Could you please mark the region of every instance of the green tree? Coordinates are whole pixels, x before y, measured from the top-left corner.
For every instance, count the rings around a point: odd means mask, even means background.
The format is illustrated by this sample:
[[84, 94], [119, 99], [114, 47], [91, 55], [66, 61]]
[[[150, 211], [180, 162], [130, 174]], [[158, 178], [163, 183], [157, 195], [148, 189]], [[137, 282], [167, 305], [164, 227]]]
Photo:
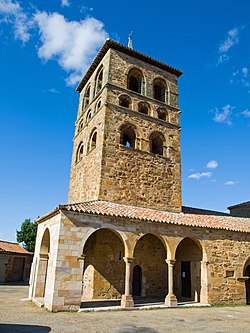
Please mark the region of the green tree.
[[18, 243], [22, 243], [25, 245], [23, 246], [27, 251], [31, 252], [34, 252], [35, 248], [36, 235], [37, 231], [37, 224], [35, 221], [33, 222], [32, 223], [30, 219], [25, 219], [21, 226], [21, 230], [19, 232], [17, 229], [16, 234], [16, 238]]

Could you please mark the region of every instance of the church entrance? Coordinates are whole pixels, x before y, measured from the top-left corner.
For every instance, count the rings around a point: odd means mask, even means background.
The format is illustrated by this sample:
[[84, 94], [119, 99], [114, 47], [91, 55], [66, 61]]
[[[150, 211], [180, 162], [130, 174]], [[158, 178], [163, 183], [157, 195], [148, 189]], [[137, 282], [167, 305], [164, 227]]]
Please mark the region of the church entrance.
[[133, 296], [141, 296], [142, 278], [142, 270], [140, 266], [138, 265], [136, 265], [133, 270], [133, 274], [132, 289]]
[[189, 238], [184, 238], [179, 244], [176, 251], [176, 260], [174, 274], [174, 292], [179, 302], [180, 301], [193, 301], [198, 302], [200, 301], [201, 279], [201, 269], [202, 253], [202, 249], [199, 243]]
[[250, 265], [248, 265], [245, 270], [245, 272], [244, 276], [248, 277], [249, 279], [248, 278], [245, 282], [246, 290], [246, 304], [250, 305], [248, 304], [250, 304]]

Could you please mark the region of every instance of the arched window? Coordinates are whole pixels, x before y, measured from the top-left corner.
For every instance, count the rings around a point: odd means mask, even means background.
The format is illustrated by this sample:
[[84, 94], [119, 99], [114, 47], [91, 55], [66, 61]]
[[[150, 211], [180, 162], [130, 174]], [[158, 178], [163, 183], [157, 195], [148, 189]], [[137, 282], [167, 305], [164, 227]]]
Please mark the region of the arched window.
[[151, 152], [155, 154], [162, 155], [163, 157], [163, 146], [164, 138], [162, 134], [160, 133], [152, 133], [150, 137], [150, 144]]
[[89, 85], [86, 90], [83, 101], [83, 109], [84, 109], [89, 105], [90, 99], [90, 85]]
[[95, 95], [101, 90], [103, 82], [103, 67], [101, 67], [97, 73], [95, 83]]
[[131, 125], [123, 125], [120, 130], [121, 134], [120, 141], [121, 144], [127, 147], [134, 148], [135, 148], [135, 141], [136, 137], [135, 132]]
[[154, 99], [164, 102], [166, 102], [166, 85], [164, 81], [159, 79], [155, 79], [153, 89]]
[[89, 110], [86, 116], [86, 122], [88, 123], [92, 117], [92, 112], [93, 111]]
[[77, 149], [76, 158], [76, 163], [80, 162], [82, 160], [83, 156], [83, 151], [84, 145], [83, 147], [83, 142], [80, 142]]
[[90, 135], [89, 147], [88, 151], [90, 151], [94, 149], [95, 147], [96, 149], [97, 137], [97, 130], [95, 130], [97, 129], [93, 130], [91, 136]]
[[138, 69], [134, 68], [130, 70], [128, 75], [127, 88], [130, 90], [138, 93], [141, 94], [143, 93], [143, 77], [142, 72]]
[[101, 105], [101, 99], [97, 102], [96, 106], [96, 110], [100, 109]]
[[159, 119], [166, 121], [168, 121], [168, 114], [167, 110], [161, 108], [157, 110], [157, 114]]
[[126, 95], [122, 95], [120, 96], [119, 97], [119, 105], [127, 108], [131, 108], [131, 104], [132, 104], [130, 97]]
[[81, 120], [78, 126], [78, 134], [83, 128], [83, 120]]
[[149, 107], [148, 103], [142, 102], [141, 101], [138, 105], [138, 111], [141, 113], [145, 114], [149, 114]]

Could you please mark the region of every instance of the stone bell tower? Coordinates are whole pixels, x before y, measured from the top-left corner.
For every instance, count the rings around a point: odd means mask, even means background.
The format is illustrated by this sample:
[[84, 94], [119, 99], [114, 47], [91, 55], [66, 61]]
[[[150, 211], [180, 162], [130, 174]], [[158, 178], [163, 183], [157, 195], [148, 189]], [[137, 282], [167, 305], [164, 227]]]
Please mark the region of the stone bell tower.
[[96, 200], [102, 200], [144, 207], [177, 212], [181, 211], [181, 177], [179, 109], [178, 104], [178, 89], [177, 80], [182, 72], [161, 62], [115, 42], [111, 40], [107, 40], [84, 76], [77, 89], [80, 94], [78, 113], [76, 123], [69, 190], [69, 203], [75, 203]]

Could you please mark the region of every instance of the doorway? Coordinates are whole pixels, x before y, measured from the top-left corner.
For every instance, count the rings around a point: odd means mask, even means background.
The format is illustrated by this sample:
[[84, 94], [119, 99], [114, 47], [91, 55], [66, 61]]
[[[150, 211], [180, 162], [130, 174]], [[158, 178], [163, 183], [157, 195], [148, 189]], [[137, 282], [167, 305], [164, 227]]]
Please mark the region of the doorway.
[[250, 305], [248, 304], [250, 304], [250, 266], [249, 264], [246, 268], [244, 276], [245, 275], [247, 277], [249, 277], [249, 280], [248, 278], [245, 282], [246, 288], [246, 304]]
[[182, 293], [182, 297], [191, 298], [191, 276], [190, 261], [182, 261], [181, 264], [181, 275]]
[[133, 275], [132, 288], [133, 296], [141, 296], [142, 282], [142, 270], [140, 266], [138, 265], [136, 265], [133, 269]]

